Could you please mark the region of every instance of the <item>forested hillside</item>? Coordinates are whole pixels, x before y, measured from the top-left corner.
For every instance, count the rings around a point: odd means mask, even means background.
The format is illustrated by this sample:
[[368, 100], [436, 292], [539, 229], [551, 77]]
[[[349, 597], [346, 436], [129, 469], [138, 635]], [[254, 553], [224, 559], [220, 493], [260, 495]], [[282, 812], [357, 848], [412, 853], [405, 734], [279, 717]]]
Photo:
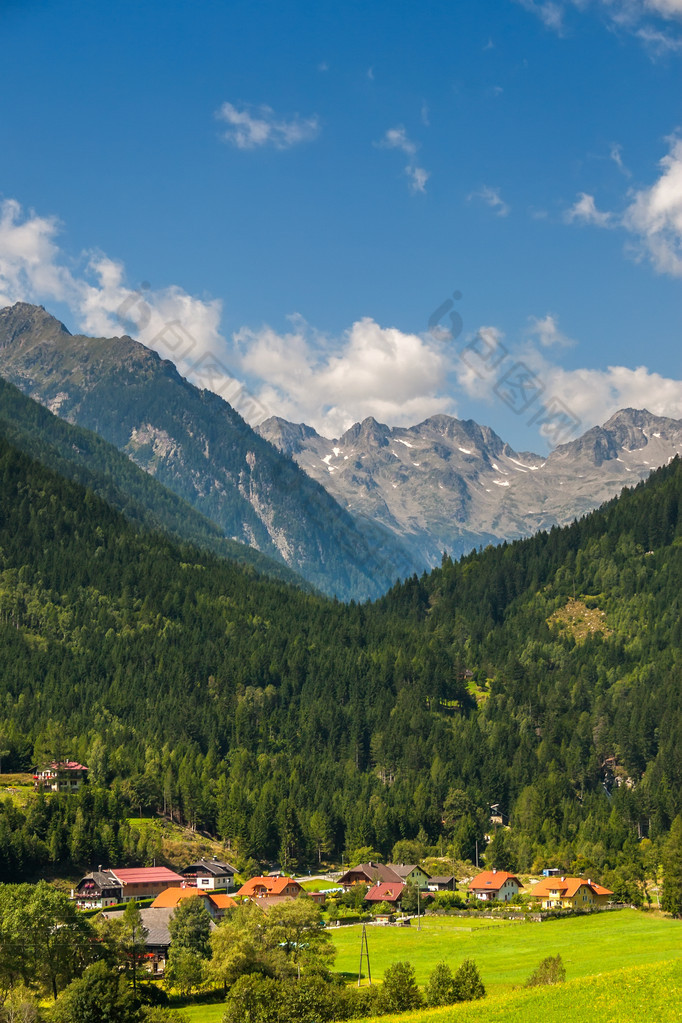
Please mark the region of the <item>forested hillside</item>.
[[[573, 526], [473, 555], [397, 586], [377, 604], [346, 606], [255, 575], [202, 551], [141, 530], [79, 484], [61, 479], [2, 439], [0, 446], [0, 741], [4, 770], [27, 768], [40, 756], [68, 753], [90, 766], [92, 791], [74, 798], [71, 812], [26, 815], [6, 802], [0, 812], [0, 873], [5, 879], [50, 864], [88, 865], [118, 854], [145, 859], [145, 849], [131, 849], [121, 828], [122, 805], [166, 812], [225, 838], [242, 857], [280, 858], [287, 866], [369, 847], [385, 855], [400, 838], [470, 857], [488, 829], [489, 805], [498, 802], [513, 826], [496, 834], [489, 857], [498, 865], [522, 869], [550, 862], [606, 874], [616, 866], [624, 877], [651, 868], [670, 823], [682, 807], [679, 593], [682, 576], [682, 465], [676, 461], [621, 498]], [[115, 802], [95, 806], [98, 786], [112, 786]], [[79, 843], [71, 834], [79, 811]]]

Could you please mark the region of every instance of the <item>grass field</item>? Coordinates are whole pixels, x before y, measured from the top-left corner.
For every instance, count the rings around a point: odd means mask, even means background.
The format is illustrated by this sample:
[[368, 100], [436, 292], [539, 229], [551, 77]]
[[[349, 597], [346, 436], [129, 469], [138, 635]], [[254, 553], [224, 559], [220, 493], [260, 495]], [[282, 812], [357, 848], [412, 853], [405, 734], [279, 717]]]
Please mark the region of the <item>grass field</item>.
[[[422, 919], [422, 931], [411, 928], [370, 927], [368, 937], [373, 980], [380, 980], [386, 967], [397, 960], [408, 960], [414, 965], [420, 985], [425, 983], [434, 965], [442, 959], [455, 968], [467, 956], [476, 961], [489, 997], [475, 1004], [400, 1016], [401, 1023], [517, 1023], [541, 1019], [543, 1023], [650, 1023], [682, 1021], [682, 922], [629, 910], [539, 923], [517, 923], [448, 917]], [[351, 979], [358, 977], [361, 927], [353, 926], [332, 931], [338, 953], [334, 968]], [[511, 990], [523, 984], [542, 957], [561, 954], [567, 973], [567, 984], [551, 989]], [[224, 1007], [220, 1004], [183, 1008], [188, 1023], [221, 1023]], [[390, 1023], [391, 1017], [382, 1017], [384, 1023]]]
[[[415, 968], [418, 982], [424, 984], [435, 964], [442, 959], [455, 968], [465, 958], [474, 958], [487, 990], [492, 994], [501, 994], [512, 986], [523, 984], [540, 960], [549, 955], [561, 954], [569, 980], [615, 970], [626, 964], [635, 967], [682, 956], [682, 922], [628, 910], [536, 923], [520, 923], [472, 920], [458, 917], [423, 918], [421, 933], [413, 922], [410, 928], [368, 927], [368, 940], [373, 981], [382, 978], [385, 968], [397, 960], [409, 960]], [[361, 927], [353, 925], [333, 933], [337, 954], [335, 969], [351, 977], [357, 977], [359, 963]]]
[[[392, 1023], [393, 1019], [405, 1023], [527, 1023], [537, 1020], [547, 1023], [677, 1023], [682, 1021], [682, 960], [677, 960], [624, 969], [591, 977], [584, 977], [550, 988], [517, 989], [497, 997], [489, 997], [477, 1002], [392, 1016], [377, 1017], [360, 1023]], [[224, 1008], [222, 1004], [190, 1007], [182, 1011], [189, 1023], [221, 1023]]]
[[[502, 996], [445, 1008], [376, 1018], [370, 1023], [389, 1023], [396, 1018], [402, 1023], [529, 1023], [540, 1020], [544, 1023], [679, 1023], [682, 1019], [682, 961], [678, 960], [635, 968], [628, 968], [594, 977], [583, 978], [552, 987], [517, 990]], [[195, 1016], [195, 1023], [210, 1023], [207, 1017]]]

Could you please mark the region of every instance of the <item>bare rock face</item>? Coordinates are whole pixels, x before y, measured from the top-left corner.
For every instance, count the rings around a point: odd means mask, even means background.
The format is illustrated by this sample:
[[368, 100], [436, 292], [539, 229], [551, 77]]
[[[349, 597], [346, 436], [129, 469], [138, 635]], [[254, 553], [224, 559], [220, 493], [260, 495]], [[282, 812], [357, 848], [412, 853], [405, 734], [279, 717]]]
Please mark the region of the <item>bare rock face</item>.
[[323, 591], [343, 599], [377, 597], [399, 577], [412, 571], [412, 563], [395, 533], [357, 519], [290, 459], [254, 432], [229, 404], [210, 391], [198, 389], [180, 376], [173, 364], [129, 337], [97, 338], [73, 334], [41, 307], [20, 303], [0, 310], [0, 375], [66, 420], [95, 431], [126, 454], [143, 469], [218, 525], [226, 537], [245, 543], [286, 564]]
[[414, 556], [417, 570], [438, 564], [445, 549], [455, 556], [481, 544], [524, 537], [540, 529], [568, 523], [641, 479], [682, 451], [682, 422], [653, 415], [645, 410], [626, 409], [615, 414], [604, 426], [593, 428], [576, 440], [559, 447], [547, 457], [515, 451], [488, 428], [442, 415], [432, 417], [412, 428], [389, 428], [369, 419], [352, 427], [339, 439], [325, 439], [306, 426], [299, 426], [274, 418], [264, 421], [258, 431], [294, 459], [354, 514], [369, 517], [396, 533]]

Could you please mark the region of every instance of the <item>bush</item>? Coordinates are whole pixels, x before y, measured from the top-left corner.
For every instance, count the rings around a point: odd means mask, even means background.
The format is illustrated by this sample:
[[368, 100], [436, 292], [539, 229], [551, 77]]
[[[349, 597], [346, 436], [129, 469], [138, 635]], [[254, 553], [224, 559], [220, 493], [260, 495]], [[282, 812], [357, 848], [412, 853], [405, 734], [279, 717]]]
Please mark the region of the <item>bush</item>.
[[436, 965], [430, 976], [425, 989], [425, 1003], [430, 1007], [449, 1005], [456, 1001], [454, 979], [451, 969], [446, 963], [441, 962]]
[[377, 1011], [381, 1014], [396, 1012], [403, 1012], [421, 1007], [422, 998], [416, 982], [415, 971], [411, 964], [406, 961], [393, 963], [385, 972], [384, 980], [377, 999]]
[[455, 1001], [463, 1001], [479, 999], [485, 996], [485, 989], [480, 977], [477, 966], [473, 960], [465, 959], [457, 971], [454, 978], [454, 987]]
[[554, 957], [547, 957], [541, 961], [533, 973], [526, 982], [525, 986], [528, 987], [561, 983], [565, 981], [566, 973], [560, 954]]

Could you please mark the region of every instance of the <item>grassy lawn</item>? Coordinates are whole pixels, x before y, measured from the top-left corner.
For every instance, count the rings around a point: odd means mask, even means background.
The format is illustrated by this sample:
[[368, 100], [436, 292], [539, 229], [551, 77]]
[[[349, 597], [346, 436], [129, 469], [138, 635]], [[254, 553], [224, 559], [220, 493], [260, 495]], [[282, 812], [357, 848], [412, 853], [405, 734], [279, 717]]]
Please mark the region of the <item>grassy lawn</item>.
[[221, 1023], [225, 1008], [224, 1003], [215, 1003], [217, 1004], [201, 1005], [187, 1007], [180, 1010], [190, 1023]]
[[678, 960], [635, 968], [628, 968], [598, 976], [571, 981], [554, 987], [519, 990], [502, 996], [456, 1006], [394, 1016], [376, 1017], [376, 1023], [389, 1023], [396, 1018], [402, 1023], [525, 1023], [540, 1020], [544, 1023], [630, 1023], [637, 1020], [649, 1023], [676, 1023], [682, 1019], [682, 1007], [679, 997], [682, 986], [682, 963]]
[[[381, 979], [386, 967], [397, 960], [409, 960], [415, 968], [418, 982], [424, 984], [435, 964], [442, 959], [455, 968], [466, 957], [475, 959], [486, 988], [491, 994], [500, 994], [524, 982], [541, 959], [549, 955], [561, 954], [568, 980], [620, 969], [626, 962], [631, 968], [682, 956], [682, 922], [628, 910], [536, 923], [514, 923], [447, 917], [423, 919], [420, 933], [414, 923], [410, 928], [368, 927], [368, 941], [373, 979]], [[337, 951], [335, 969], [351, 978], [358, 976], [361, 927], [353, 926], [332, 932]]]

